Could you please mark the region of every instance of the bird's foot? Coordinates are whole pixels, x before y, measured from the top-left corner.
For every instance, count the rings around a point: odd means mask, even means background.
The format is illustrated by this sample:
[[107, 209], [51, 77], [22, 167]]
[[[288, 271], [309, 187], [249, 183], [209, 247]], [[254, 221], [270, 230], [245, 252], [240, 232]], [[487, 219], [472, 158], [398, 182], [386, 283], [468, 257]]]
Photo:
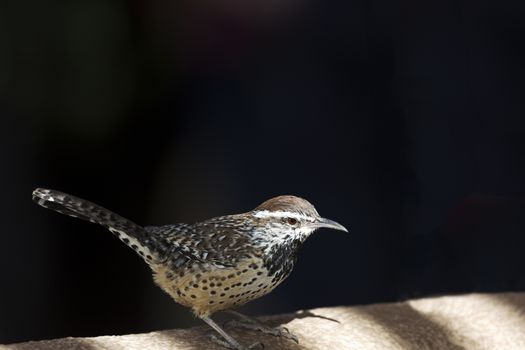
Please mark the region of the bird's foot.
[[245, 347], [239, 344], [232, 344], [216, 335], [215, 332], [210, 332], [208, 335], [210, 339], [212, 342], [228, 349], [237, 350], [256, 350], [254, 349], [262, 350], [264, 349], [264, 345], [263, 343], [259, 342], [254, 343], [247, 347]]
[[299, 343], [298, 338], [295, 334], [291, 333], [288, 328], [282, 326], [276, 327], [271, 327], [259, 321], [250, 319], [244, 319], [241, 321], [235, 320], [231, 320], [226, 323], [224, 327], [231, 328], [241, 328], [253, 330], [257, 331], [277, 337], [283, 337], [292, 340], [297, 343]]

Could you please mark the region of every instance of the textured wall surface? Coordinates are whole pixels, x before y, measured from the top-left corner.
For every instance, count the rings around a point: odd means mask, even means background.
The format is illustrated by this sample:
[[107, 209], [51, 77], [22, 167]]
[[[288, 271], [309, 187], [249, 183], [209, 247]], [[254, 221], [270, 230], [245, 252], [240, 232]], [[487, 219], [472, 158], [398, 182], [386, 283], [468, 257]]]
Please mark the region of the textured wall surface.
[[[324, 308], [264, 318], [268, 323], [285, 326], [299, 337], [299, 344], [286, 340], [247, 331], [230, 331], [243, 344], [248, 345], [256, 341], [262, 341], [267, 349], [320, 349], [377, 350], [381, 349], [426, 350], [435, 349], [446, 350], [525, 349], [525, 293], [504, 293], [502, 294], [474, 294], [459, 296], [451, 296], [413, 300], [400, 303], [378, 304], [364, 306]], [[177, 350], [220, 349], [209, 342], [206, 335], [208, 330], [203, 326], [189, 329], [162, 331], [142, 334], [119, 336], [104, 336], [92, 338], [67, 338], [47, 341], [31, 342], [0, 346], [0, 350], [43, 350], [80, 349], [84, 350], [165, 349]]]

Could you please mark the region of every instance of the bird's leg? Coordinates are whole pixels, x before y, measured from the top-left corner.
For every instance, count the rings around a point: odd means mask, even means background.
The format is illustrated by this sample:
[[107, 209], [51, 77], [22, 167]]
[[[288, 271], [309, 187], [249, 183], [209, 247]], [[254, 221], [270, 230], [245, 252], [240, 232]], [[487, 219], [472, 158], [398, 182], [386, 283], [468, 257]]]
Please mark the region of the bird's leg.
[[227, 323], [227, 327], [234, 328], [242, 328], [254, 330], [259, 331], [265, 334], [269, 334], [278, 337], [282, 337], [290, 339], [299, 344], [298, 337], [289, 331], [288, 328], [280, 326], [278, 327], [271, 327], [251, 317], [245, 315], [233, 310], [223, 310], [241, 319], [241, 321], [231, 320]]
[[224, 338], [224, 340], [219, 338], [214, 334], [209, 338], [214, 342], [222, 346], [230, 349], [239, 350], [249, 350], [254, 349], [258, 347], [260, 348], [264, 348], [263, 344], [258, 342], [253, 344], [248, 347], [244, 347], [226, 332], [210, 318], [206, 316], [199, 317], [205, 322]]

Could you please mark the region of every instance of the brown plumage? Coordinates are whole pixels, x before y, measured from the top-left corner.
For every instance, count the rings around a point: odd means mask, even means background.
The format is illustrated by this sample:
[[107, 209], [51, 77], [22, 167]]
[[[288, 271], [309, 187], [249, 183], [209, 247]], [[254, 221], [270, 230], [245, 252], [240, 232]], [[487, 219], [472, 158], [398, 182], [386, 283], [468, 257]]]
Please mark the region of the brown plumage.
[[208, 317], [218, 311], [233, 308], [269, 293], [289, 275], [296, 261], [298, 247], [307, 237], [318, 228], [324, 227], [347, 231], [344, 227], [333, 221], [322, 218], [308, 201], [294, 196], [279, 196], [266, 201], [253, 210], [246, 213], [218, 217], [193, 224], [182, 224], [142, 227], [108, 210], [88, 201], [57, 191], [37, 188], [33, 193], [33, 200], [42, 206], [64, 214], [99, 224], [107, 228], [142, 257], [152, 270], [155, 282], [177, 302], [188, 307], [218, 332], [227, 341], [217, 341], [224, 345], [236, 349], [245, 349]]
[[304, 215], [308, 215], [314, 217], [319, 215], [313, 206], [307, 201], [301, 198], [295, 196], [287, 195], [284, 195], [272, 198], [264, 202], [254, 209], [254, 211], [261, 211], [265, 210], [273, 212], [282, 211], [284, 212], [290, 210], [294, 212], [300, 213]]

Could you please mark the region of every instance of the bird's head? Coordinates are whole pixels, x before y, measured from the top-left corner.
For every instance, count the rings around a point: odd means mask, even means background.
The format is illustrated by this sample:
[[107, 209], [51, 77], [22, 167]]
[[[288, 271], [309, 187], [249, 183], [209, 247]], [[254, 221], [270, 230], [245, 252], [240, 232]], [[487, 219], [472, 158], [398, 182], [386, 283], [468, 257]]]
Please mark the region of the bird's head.
[[298, 240], [302, 242], [311, 234], [316, 230], [320, 228], [327, 228], [349, 232], [346, 228], [337, 222], [321, 217], [316, 210], [313, 205], [304, 199], [289, 195], [272, 198], [261, 204], [249, 213], [265, 227], [265, 233], [270, 235], [273, 240], [282, 241]]

